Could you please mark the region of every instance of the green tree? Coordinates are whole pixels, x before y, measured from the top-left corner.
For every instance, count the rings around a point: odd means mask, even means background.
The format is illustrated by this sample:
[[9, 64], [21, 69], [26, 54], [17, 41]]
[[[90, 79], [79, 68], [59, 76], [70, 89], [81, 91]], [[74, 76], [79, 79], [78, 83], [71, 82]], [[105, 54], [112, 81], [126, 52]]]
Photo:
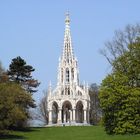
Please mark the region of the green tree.
[[[26, 62], [20, 57], [18, 57], [13, 59], [9, 67], [9, 69], [7, 73], [3, 72], [1, 68], [1, 72], [2, 71], [0, 82], [0, 90], [1, 98], [0, 96], [1, 102], [0, 104], [1, 108], [0, 114], [1, 116], [1, 129], [2, 127], [6, 129], [13, 128], [19, 129], [23, 128], [27, 126], [27, 122], [29, 118], [31, 118], [29, 111], [30, 106], [32, 108], [36, 107], [34, 103], [34, 101], [32, 97], [32, 94], [28, 94], [31, 93], [36, 92], [35, 88], [39, 85], [39, 82], [37, 80], [33, 79], [31, 74], [35, 69], [31, 66], [26, 64]], [[2, 111], [7, 107], [7, 112]], [[4, 119], [3, 120], [3, 115], [6, 118]], [[16, 112], [15, 114], [13, 113]], [[13, 121], [10, 120], [12, 119]], [[7, 123], [7, 127], [6, 125]]]
[[31, 73], [35, 71], [35, 69], [31, 66], [26, 64], [25, 60], [24, 60], [19, 56], [16, 58], [12, 59], [12, 61], [9, 67], [8, 73], [10, 81], [13, 81], [22, 85], [22, 88], [23, 86], [25, 90], [30, 93], [31, 93], [38, 91], [34, 89], [39, 86], [39, 82], [36, 80], [32, 78]]
[[112, 64], [113, 68], [112, 73], [107, 76], [103, 81], [100, 90], [100, 101], [103, 112], [103, 121], [105, 128], [105, 129], [109, 134], [114, 133], [118, 134], [135, 133], [140, 133], [140, 39], [136, 38], [134, 41], [129, 44], [128, 45], [126, 50], [121, 54], [114, 59], [111, 64]]
[[0, 86], [0, 133], [2, 133], [6, 130], [12, 129], [14, 128], [18, 129], [17, 128], [23, 129], [21, 128], [25, 127], [25, 124], [30, 116], [28, 112], [28, 110], [30, 107], [33, 108], [35, 107], [34, 101], [32, 98], [31, 94], [28, 94], [19, 84], [8, 82], [10, 83], [1, 83]]
[[137, 38], [135, 42], [132, 44], [128, 45], [128, 49], [124, 54], [120, 56], [115, 60], [114, 61], [112, 64], [113, 66], [113, 70], [116, 71], [117, 71], [125, 75], [129, 78], [129, 85], [132, 87], [140, 87], [140, 38]]
[[109, 134], [114, 133], [118, 134], [133, 133], [140, 133], [140, 88], [136, 87], [133, 87], [133, 88], [129, 86], [129, 78], [123, 74], [117, 73], [117, 72], [109, 75], [103, 80], [100, 91], [100, 101], [103, 112], [103, 121], [105, 128], [105, 129]]

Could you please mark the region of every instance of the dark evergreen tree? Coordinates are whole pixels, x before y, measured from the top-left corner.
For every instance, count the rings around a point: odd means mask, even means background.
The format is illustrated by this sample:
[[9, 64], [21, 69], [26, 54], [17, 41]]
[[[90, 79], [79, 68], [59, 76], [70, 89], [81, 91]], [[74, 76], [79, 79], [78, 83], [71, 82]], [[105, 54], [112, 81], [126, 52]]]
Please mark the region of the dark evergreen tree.
[[25, 60], [24, 60], [19, 56], [16, 58], [12, 59], [12, 61], [9, 67], [8, 73], [10, 81], [13, 81], [17, 83], [22, 85], [22, 86], [27, 92], [32, 93], [38, 91], [34, 89], [39, 86], [39, 82], [37, 80], [33, 79], [31, 73], [35, 71], [35, 69], [31, 66], [26, 64]]

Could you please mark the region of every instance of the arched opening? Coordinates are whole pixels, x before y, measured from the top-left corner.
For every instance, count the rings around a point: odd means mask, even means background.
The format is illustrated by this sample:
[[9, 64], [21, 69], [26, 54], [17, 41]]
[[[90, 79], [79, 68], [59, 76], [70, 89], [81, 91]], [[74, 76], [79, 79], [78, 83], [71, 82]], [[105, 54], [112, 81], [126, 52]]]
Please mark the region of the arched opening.
[[52, 105], [52, 122], [53, 124], [57, 123], [58, 117], [58, 105], [55, 101]]
[[74, 80], [74, 68], [71, 69], [72, 76], [72, 80]]
[[78, 101], [76, 107], [76, 122], [79, 123], [83, 123], [84, 119], [84, 116], [83, 105], [81, 101]]
[[70, 95], [70, 89], [68, 87], [68, 95]]
[[72, 119], [72, 106], [70, 102], [69, 101], [65, 101], [63, 104], [62, 109], [62, 122], [65, 123], [70, 123]]
[[81, 96], [82, 96], [82, 94], [79, 90], [78, 92], [78, 95]]
[[61, 95], [64, 95], [64, 90], [62, 90], [61, 93]]
[[71, 88], [67, 87], [65, 89], [65, 95], [70, 95], [70, 89]]
[[66, 82], [69, 83], [69, 69], [67, 67], [66, 72]]

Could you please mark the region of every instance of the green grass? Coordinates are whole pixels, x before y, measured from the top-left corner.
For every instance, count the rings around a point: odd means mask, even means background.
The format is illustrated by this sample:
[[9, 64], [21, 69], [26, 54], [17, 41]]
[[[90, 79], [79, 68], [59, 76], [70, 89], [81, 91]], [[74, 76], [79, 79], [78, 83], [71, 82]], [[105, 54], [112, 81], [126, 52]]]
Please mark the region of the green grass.
[[107, 135], [104, 131], [102, 127], [98, 126], [92, 126], [82, 127], [78, 126], [80, 127], [59, 127], [41, 128], [33, 128], [29, 131], [24, 131], [13, 132], [12, 135], [8, 136], [4, 138], [0, 138], [0, 140], [2, 139], [9, 140], [11, 139], [16, 140], [23, 140], [21, 139], [30, 140], [140, 140], [140, 135]]

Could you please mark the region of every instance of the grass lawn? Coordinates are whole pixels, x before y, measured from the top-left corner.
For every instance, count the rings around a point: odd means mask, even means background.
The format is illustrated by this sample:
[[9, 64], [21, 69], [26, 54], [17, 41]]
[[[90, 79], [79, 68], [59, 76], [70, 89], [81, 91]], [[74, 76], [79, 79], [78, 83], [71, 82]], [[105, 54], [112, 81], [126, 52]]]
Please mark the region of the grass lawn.
[[3, 138], [0, 137], [0, 139], [7, 140], [13, 139], [14, 140], [24, 140], [22, 139], [29, 140], [140, 140], [140, 135], [107, 135], [104, 131], [102, 127], [98, 126], [87, 126], [83, 127], [79, 126], [77, 127], [59, 127], [41, 128], [32, 128], [31, 130], [22, 132], [13, 132], [10, 136]]

